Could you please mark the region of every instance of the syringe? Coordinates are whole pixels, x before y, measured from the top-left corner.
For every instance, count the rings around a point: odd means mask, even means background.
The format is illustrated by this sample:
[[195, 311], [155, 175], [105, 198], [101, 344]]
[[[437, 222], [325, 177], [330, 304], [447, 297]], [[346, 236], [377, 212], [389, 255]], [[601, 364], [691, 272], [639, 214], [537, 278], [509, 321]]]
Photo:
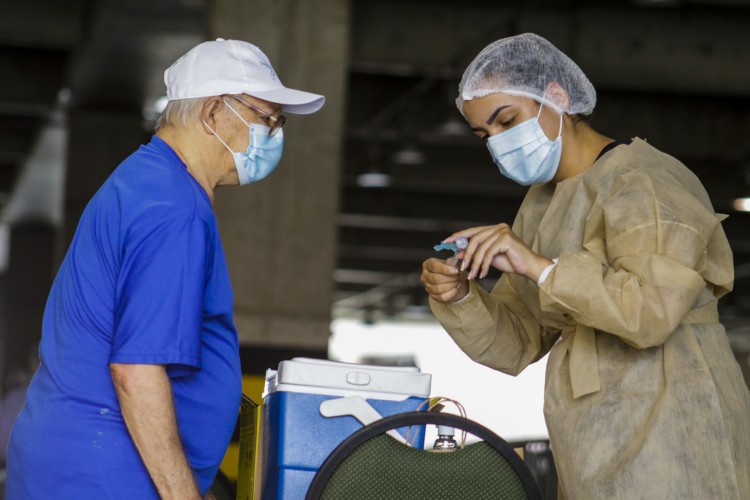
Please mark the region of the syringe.
[[450, 250], [454, 252], [452, 257], [451, 257], [445, 262], [453, 266], [457, 266], [459, 260], [457, 256], [460, 251], [465, 250], [468, 246], [468, 239], [464, 237], [458, 237], [454, 242], [450, 243], [441, 242], [439, 245], [435, 245], [434, 248], [435, 251]]

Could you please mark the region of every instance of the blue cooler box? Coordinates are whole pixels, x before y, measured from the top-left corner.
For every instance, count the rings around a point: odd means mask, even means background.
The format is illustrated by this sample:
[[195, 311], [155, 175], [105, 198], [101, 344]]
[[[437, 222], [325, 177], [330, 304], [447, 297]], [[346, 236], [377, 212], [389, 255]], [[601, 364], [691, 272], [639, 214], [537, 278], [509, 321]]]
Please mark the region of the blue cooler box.
[[[280, 362], [278, 370], [268, 370], [264, 394], [262, 450], [262, 499], [303, 500], [314, 475], [332, 451], [349, 435], [363, 426], [360, 419], [367, 420], [392, 414], [413, 411], [429, 397], [432, 375], [420, 372], [417, 367], [382, 367], [304, 358]], [[412, 428], [407, 438], [415, 447], [424, 448], [424, 426]], [[329, 408], [336, 407], [341, 416], [322, 416], [321, 404], [330, 400], [338, 400], [324, 405], [324, 413], [331, 415]], [[350, 402], [355, 404], [350, 407], [357, 417], [345, 414]], [[408, 428], [398, 429], [400, 435], [407, 437]]]

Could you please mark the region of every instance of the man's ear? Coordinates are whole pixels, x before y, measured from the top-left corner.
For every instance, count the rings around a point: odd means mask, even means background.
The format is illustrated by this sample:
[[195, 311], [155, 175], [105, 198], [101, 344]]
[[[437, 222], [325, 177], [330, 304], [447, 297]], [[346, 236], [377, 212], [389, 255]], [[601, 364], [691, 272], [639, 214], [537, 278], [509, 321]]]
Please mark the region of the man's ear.
[[562, 110], [566, 112], [569, 108], [570, 104], [569, 94], [556, 82], [552, 82], [548, 84], [546, 90], [546, 94], [547, 98]]
[[[216, 130], [216, 115], [222, 108], [225, 104], [220, 96], [214, 96], [206, 99], [200, 109], [200, 116], [201, 120], [214, 130]], [[213, 133], [205, 127], [204, 128], [207, 134]]]

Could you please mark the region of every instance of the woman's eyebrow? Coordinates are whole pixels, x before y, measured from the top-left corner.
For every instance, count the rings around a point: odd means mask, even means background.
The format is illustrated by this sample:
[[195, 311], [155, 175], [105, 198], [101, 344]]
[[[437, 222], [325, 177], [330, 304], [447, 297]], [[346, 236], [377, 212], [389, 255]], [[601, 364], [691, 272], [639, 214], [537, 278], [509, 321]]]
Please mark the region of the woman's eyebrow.
[[511, 106], [512, 105], [505, 105], [497, 108], [492, 114], [486, 122], [487, 125], [491, 125], [494, 121], [497, 115], [503, 110]]

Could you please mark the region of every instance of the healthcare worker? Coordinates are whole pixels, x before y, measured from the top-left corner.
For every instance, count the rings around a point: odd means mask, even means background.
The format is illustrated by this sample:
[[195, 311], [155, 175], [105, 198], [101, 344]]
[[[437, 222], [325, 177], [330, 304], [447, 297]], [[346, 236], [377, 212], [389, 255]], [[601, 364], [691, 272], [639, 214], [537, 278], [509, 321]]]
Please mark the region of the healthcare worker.
[[[478, 137], [484, 141], [501, 173], [522, 185], [531, 185], [513, 224], [470, 228], [451, 235], [447, 241], [466, 236], [470, 244], [461, 254], [463, 272], [436, 258], [425, 261], [422, 276], [435, 315], [462, 350], [477, 362], [514, 376], [548, 353], [544, 411], [560, 481], [561, 499], [750, 499], [750, 395], [718, 317], [717, 299], [731, 290], [733, 282], [733, 257], [721, 224], [700, 181], [683, 164], [638, 138], [619, 143], [593, 130], [583, 118], [595, 109], [596, 91], [577, 65], [545, 39], [531, 33], [494, 41], [465, 69], [456, 103]], [[504, 273], [490, 293], [478, 286], [473, 278], [484, 277], [492, 266]]]

